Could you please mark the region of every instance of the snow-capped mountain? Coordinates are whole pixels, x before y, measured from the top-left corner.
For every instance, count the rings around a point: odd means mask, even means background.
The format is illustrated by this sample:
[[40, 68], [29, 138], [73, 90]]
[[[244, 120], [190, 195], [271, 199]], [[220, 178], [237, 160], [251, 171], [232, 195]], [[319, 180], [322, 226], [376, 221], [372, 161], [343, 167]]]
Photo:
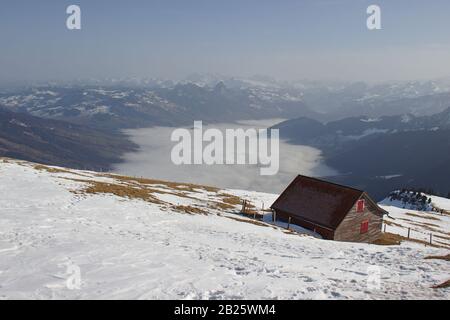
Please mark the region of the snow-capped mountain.
[[348, 142], [353, 142], [371, 136], [399, 133], [402, 132], [427, 131], [450, 130], [450, 107], [439, 113], [428, 116], [424, 116], [418, 117], [411, 114], [407, 114], [392, 116], [384, 116], [373, 118], [365, 116], [351, 117], [325, 123], [316, 120], [303, 117], [296, 119], [287, 120], [278, 124], [274, 128], [280, 129], [280, 133], [282, 137], [294, 143], [305, 143], [327, 148], [333, 146], [338, 147], [342, 144]]
[[148, 87], [104, 86], [87, 86], [43, 87], [27, 89], [17, 92], [0, 94], [0, 106], [14, 112], [28, 113], [35, 116], [67, 121], [102, 129], [113, 129], [147, 127], [157, 125], [168, 126], [192, 124], [193, 120], [202, 120], [206, 122], [229, 122], [246, 119], [252, 120], [270, 118], [288, 118], [302, 116], [317, 117], [316, 113], [307, 108], [301, 100], [301, 95], [286, 90], [255, 88], [232, 88], [221, 82], [211, 87], [203, 87], [191, 82], [187, 83], [179, 83], [169, 87], [158, 84]]
[[318, 82], [309, 81], [293, 82], [279, 81], [266, 77], [235, 78], [216, 75], [193, 75], [184, 80], [174, 81], [151, 79], [109, 79], [105, 81], [88, 80], [65, 85], [49, 84], [0, 93], [0, 106], [13, 111], [29, 113], [33, 115], [109, 129], [145, 127], [156, 125], [183, 125], [191, 123], [193, 119], [214, 122], [228, 122], [246, 119], [253, 120], [258, 119], [307, 117], [322, 121], [331, 121], [349, 117], [366, 116], [372, 118], [397, 115], [410, 114], [417, 117], [439, 113], [450, 107], [450, 83], [443, 80], [437, 81], [386, 83], [375, 85], [369, 85], [364, 83]]
[[450, 93], [450, 79], [441, 79], [441, 80], [398, 82], [392, 82], [370, 85], [362, 82], [350, 83], [346, 83], [336, 82], [332, 83], [314, 82], [312, 83], [308, 82], [297, 84], [298, 88], [303, 91], [303, 101], [314, 110], [326, 114], [329, 121], [336, 120], [347, 117], [362, 116], [376, 117], [393, 115], [410, 114], [417, 116], [431, 115], [442, 111], [449, 107]]
[[[235, 190], [225, 190], [209, 187], [50, 167], [9, 159], [0, 159], [0, 299], [50, 298], [165, 299], [401, 299], [449, 299], [449, 288], [432, 288], [448, 280], [448, 263], [443, 257], [449, 250], [404, 240], [401, 245], [386, 246], [326, 241], [319, 239], [299, 228], [271, 224], [268, 213], [259, 209], [263, 202], [266, 209], [274, 200], [277, 195]], [[239, 215], [241, 199], [251, 200], [263, 221]]]

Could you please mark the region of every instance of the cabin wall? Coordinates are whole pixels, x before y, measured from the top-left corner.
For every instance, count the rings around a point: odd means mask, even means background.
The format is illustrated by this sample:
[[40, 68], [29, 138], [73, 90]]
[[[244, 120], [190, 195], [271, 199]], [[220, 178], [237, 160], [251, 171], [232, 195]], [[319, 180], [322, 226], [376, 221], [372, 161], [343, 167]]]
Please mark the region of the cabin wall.
[[[357, 211], [356, 204], [349, 212], [335, 231], [334, 240], [338, 241], [361, 242], [371, 242], [378, 239], [381, 235], [382, 231], [383, 216], [377, 213], [377, 209], [372, 203], [368, 201], [367, 197], [362, 197], [365, 201], [365, 208], [363, 212], [359, 213]], [[361, 224], [365, 221], [369, 221], [368, 230], [366, 233], [361, 234]]]
[[291, 224], [297, 225], [309, 230], [314, 231], [319, 234], [324, 238], [322, 239], [327, 239], [332, 240], [334, 236], [334, 232], [332, 230], [322, 227], [310, 222], [304, 220], [292, 214], [287, 213], [280, 210], [275, 210], [276, 216], [277, 221], [288, 222], [290, 216], [291, 220]]

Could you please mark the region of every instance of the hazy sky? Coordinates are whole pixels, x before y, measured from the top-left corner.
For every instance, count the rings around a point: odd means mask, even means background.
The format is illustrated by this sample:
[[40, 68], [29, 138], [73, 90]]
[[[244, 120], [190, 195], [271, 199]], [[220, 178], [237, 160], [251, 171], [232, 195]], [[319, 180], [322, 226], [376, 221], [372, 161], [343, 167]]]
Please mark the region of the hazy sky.
[[[68, 80], [76, 78], [133, 77], [155, 77], [180, 78], [194, 72], [244, 76], [259, 74], [269, 75], [281, 79], [335, 79], [375, 81], [450, 77], [450, 0], [390, 0], [386, 1], [346, 0], [221, 0], [130, 0], [126, 1], [96, 0], [67, 1], [63, 0], [2, 0], [0, 4], [0, 81], [43, 80]], [[66, 7], [71, 4], [78, 4], [82, 11], [82, 31], [70, 31], [66, 29]], [[382, 30], [370, 31], [366, 28], [366, 10], [369, 4], [378, 4], [382, 10]]]

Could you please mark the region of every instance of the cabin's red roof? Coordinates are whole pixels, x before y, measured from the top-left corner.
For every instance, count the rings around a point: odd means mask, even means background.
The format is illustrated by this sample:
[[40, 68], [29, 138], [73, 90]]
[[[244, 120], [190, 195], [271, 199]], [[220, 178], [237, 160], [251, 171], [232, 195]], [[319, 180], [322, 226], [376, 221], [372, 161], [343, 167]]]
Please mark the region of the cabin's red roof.
[[271, 207], [272, 209], [279, 210], [323, 227], [335, 230], [356, 202], [364, 193], [364, 191], [328, 182], [314, 178], [299, 175], [294, 180], [286, 189], [274, 203]]

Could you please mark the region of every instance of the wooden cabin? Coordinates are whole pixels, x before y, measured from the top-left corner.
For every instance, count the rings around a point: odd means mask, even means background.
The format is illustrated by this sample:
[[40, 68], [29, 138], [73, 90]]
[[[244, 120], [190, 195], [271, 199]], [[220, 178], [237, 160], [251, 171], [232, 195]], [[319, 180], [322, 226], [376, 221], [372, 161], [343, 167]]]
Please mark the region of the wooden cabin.
[[290, 218], [291, 223], [316, 232], [326, 239], [339, 241], [360, 242], [371, 242], [381, 237], [383, 216], [388, 213], [377, 205], [364, 191], [314, 178], [298, 175], [273, 204], [271, 208], [276, 219], [287, 222]]

